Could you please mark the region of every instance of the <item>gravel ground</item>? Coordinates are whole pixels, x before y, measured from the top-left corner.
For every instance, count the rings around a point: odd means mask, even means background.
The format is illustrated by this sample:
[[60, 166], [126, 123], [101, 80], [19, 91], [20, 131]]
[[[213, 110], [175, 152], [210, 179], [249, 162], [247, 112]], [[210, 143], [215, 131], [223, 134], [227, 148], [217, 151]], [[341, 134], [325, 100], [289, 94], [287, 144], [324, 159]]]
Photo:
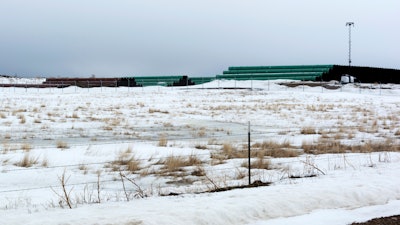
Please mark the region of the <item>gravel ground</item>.
[[398, 215], [396, 216], [384, 217], [373, 219], [369, 221], [360, 223], [353, 223], [350, 225], [400, 225], [400, 215]]

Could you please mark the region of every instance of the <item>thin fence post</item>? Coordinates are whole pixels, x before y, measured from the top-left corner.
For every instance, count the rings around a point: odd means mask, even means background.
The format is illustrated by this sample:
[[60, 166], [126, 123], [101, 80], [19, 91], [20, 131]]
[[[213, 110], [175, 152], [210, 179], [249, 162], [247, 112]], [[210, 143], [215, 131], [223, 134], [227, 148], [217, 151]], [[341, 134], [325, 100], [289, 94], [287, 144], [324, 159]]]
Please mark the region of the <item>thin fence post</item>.
[[251, 151], [250, 140], [250, 120], [248, 123], [248, 182], [250, 186], [251, 184], [251, 161], [250, 163], [251, 159], [250, 161], [251, 154], [250, 149]]

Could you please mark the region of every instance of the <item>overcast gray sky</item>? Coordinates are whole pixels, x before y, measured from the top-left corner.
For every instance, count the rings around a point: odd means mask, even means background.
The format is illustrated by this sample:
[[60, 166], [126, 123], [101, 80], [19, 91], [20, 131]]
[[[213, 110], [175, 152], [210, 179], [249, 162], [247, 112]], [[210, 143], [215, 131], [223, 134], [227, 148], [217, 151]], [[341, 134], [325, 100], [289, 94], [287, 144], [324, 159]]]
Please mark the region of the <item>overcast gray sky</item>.
[[24, 76], [78, 76], [87, 77], [93, 74], [100, 77], [184, 74], [191, 76], [213, 76], [220, 73], [229, 66], [254, 65], [348, 64], [348, 28], [345, 23], [352, 20], [356, 25], [352, 30], [352, 65], [396, 68], [400, 68], [400, 0], [330, 0], [282, 0], [278, 1], [262, 0], [71, 0], [0, 0], [0, 74]]

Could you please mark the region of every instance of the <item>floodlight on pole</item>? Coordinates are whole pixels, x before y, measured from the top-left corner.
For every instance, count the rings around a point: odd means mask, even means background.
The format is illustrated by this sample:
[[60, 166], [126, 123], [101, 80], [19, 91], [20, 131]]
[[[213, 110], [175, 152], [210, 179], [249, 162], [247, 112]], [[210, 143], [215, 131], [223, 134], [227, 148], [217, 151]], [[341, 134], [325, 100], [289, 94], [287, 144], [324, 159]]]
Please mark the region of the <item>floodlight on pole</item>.
[[346, 25], [347, 26], [349, 27], [349, 58], [348, 60], [349, 64], [349, 68], [351, 65], [351, 29], [352, 25], [354, 28], [354, 22], [347, 22]]

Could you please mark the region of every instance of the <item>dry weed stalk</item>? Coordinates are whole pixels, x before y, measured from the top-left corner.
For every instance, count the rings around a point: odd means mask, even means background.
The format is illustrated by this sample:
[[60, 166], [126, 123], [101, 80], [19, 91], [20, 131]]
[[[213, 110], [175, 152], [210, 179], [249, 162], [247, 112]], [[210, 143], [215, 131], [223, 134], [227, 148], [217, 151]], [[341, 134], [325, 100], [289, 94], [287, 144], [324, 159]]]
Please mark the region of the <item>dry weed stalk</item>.
[[120, 171], [120, 173], [119, 173], [122, 180], [123, 185], [126, 197], [129, 199], [128, 194], [125, 187], [125, 182], [124, 184], [123, 179], [125, 179], [131, 183], [136, 187], [136, 192], [134, 196], [135, 197], [139, 198], [143, 198], [148, 197], [140, 186], [136, 183], [134, 179], [130, 178], [129, 178], [124, 174]]
[[60, 178], [59, 176], [58, 178], [62, 188], [62, 194], [60, 194], [57, 192], [51, 187], [52, 191], [60, 198], [60, 202], [59, 203], [62, 208], [62, 202], [65, 202], [68, 206], [71, 210], [72, 209], [72, 205], [70, 195], [73, 189], [72, 187], [69, 191], [68, 191], [66, 187], [67, 185], [68, 179], [69, 181], [70, 175], [67, 179], [65, 176], [65, 171], [66, 173], [65, 169], [63, 173]]

